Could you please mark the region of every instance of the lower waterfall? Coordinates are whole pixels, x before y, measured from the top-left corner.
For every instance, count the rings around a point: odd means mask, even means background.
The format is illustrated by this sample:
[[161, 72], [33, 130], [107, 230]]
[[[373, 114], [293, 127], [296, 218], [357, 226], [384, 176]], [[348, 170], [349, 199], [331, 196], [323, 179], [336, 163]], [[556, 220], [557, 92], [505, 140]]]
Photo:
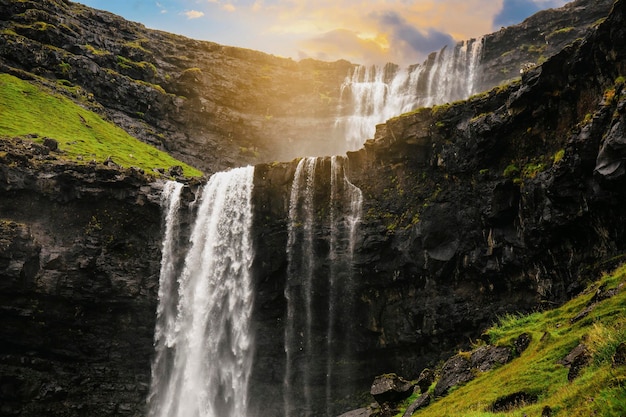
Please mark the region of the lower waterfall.
[[180, 240], [178, 223], [179, 219], [181, 185], [171, 182], [166, 184], [162, 196], [166, 214], [155, 338], [155, 356], [152, 369], [152, 380], [148, 402], [149, 417], [247, 417], [248, 383], [251, 372], [254, 346], [250, 323], [253, 304], [253, 294], [250, 269], [253, 258], [252, 240], [250, 233], [252, 222], [252, 195], [254, 167], [247, 167], [214, 174], [204, 188], [197, 202], [197, 214], [192, 226], [187, 252], [182, 265], [177, 265], [177, 244]]
[[285, 417], [320, 415], [333, 415], [335, 398], [343, 396], [339, 391], [350, 389], [350, 370], [354, 349], [351, 345], [353, 329], [354, 290], [353, 285], [353, 255], [357, 237], [357, 227], [361, 217], [362, 197], [361, 190], [348, 181], [345, 171], [347, 159], [343, 157], [321, 158], [308, 157], [300, 160], [295, 173], [290, 197], [287, 256], [288, 260], [287, 282], [284, 291], [287, 302], [287, 320], [285, 326], [285, 342], [284, 413]]

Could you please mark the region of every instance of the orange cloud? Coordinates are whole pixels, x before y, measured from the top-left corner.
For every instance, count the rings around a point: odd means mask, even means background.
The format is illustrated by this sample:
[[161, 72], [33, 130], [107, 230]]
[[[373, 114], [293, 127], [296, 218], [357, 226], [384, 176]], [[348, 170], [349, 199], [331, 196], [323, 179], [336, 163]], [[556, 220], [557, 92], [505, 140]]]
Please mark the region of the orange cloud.
[[352, 0], [319, 0], [315, 2], [304, 0], [257, 0], [253, 6], [254, 12], [266, 14], [266, 33], [297, 37], [298, 56], [323, 57], [330, 60], [353, 57], [363, 63], [392, 61], [402, 63], [420, 62], [429, 51], [437, 50], [445, 44], [482, 35], [491, 32], [493, 17], [501, 10], [503, 0], [417, 0], [410, 2], [403, 0], [356, 1]]

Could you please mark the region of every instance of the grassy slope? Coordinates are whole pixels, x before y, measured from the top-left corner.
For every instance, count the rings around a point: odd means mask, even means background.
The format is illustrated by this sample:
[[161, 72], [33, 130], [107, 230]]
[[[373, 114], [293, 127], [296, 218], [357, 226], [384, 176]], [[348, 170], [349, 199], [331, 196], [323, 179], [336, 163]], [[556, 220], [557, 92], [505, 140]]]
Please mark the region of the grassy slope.
[[[510, 316], [501, 319], [500, 324], [490, 329], [487, 333], [492, 344], [510, 346], [519, 335], [526, 332], [532, 335], [532, 341], [527, 350], [511, 362], [492, 371], [483, 373], [466, 385], [455, 389], [446, 397], [440, 398], [427, 407], [417, 412], [412, 416], [461, 416], [468, 417], [541, 416], [545, 406], [552, 408], [552, 416], [626, 416], [626, 366], [612, 367], [612, 359], [619, 344], [626, 342], [626, 264], [589, 287], [586, 292], [559, 308], [522, 317]], [[584, 369], [578, 378], [568, 383], [568, 368], [557, 363], [581, 342], [587, 346], [592, 356], [590, 365]], [[489, 411], [492, 404], [499, 398], [521, 391], [537, 395], [538, 402], [505, 412], [495, 413]], [[618, 295], [598, 303], [588, 316], [572, 324], [571, 319], [585, 309], [598, 288], [603, 287], [605, 291], [620, 285], [624, 285]]]
[[83, 108], [66, 98], [8, 74], [0, 74], [0, 137], [20, 137], [28, 135], [38, 136], [32, 140], [41, 142], [43, 137], [49, 137], [58, 140], [63, 159], [87, 162], [93, 160], [102, 163], [109, 157], [123, 167], [139, 167], [150, 173], [155, 168], [167, 168], [178, 165], [182, 166], [186, 176], [201, 176], [202, 172], [177, 160], [166, 153], [136, 139], [123, 130], [92, 112]]

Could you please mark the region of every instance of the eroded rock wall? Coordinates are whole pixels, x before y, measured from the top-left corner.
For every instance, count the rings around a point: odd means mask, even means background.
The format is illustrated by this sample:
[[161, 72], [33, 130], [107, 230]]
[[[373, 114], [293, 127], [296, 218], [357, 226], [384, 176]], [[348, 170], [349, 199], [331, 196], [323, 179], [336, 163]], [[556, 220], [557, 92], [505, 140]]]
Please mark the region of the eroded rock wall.
[[158, 185], [151, 185], [139, 172], [114, 169], [102, 166], [43, 165], [42, 147], [24, 142], [2, 140], [0, 152], [0, 322], [0, 415], [88, 416], [143, 416], [149, 383], [160, 259], [161, 227]]
[[[425, 366], [437, 362], [456, 349], [466, 346], [500, 315], [512, 312], [526, 312], [561, 303], [583, 288], [586, 281], [623, 258], [626, 220], [622, 141], [626, 110], [626, 52], [623, 47], [626, 2], [618, 1], [611, 16], [596, 31], [529, 71], [518, 81], [463, 102], [420, 110], [379, 125], [375, 139], [368, 141], [362, 150], [348, 154], [350, 180], [364, 192], [363, 216], [355, 258], [355, 287], [359, 304], [353, 319], [358, 324], [356, 378], [367, 389], [373, 375], [393, 371], [414, 379]], [[296, 163], [258, 166], [255, 187], [257, 257], [258, 315], [269, 357], [258, 351], [257, 363], [274, 371], [263, 383], [279, 396], [284, 358], [280, 351], [280, 341], [269, 336], [272, 327], [280, 332], [285, 307], [283, 293], [287, 263], [282, 247], [286, 243], [289, 194]], [[318, 235], [321, 246], [325, 236]]]

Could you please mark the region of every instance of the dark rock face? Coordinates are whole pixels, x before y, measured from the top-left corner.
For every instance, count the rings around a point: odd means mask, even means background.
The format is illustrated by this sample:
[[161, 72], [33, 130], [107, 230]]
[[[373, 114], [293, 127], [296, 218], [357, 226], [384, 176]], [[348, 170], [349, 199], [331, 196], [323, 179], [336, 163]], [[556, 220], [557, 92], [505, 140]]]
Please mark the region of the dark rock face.
[[99, 416], [142, 415], [148, 388], [160, 258], [160, 214], [158, 190], [136, 173], [111, 169], [101, 166], [45, 165], [30, 144], [2, 140], [0, 144], [0, 306], [0, 415]]
[[[359, 305], [353, 320], [360, 325], [357, 337], [358, 374], [354, 375], [366, 391], [372, 376], [391, 371], [415, 379], [423, 368], [446, 358], [507, 311], [528, 312], [546, 303], [562, 302], [582, 287], [581, 283], [626, 248], [624, 177], [615, 169], [608, 175], [596, 166], [605, 142], [619, 138], [619, 126], [626, 123], [624, 80], [619, 78], [626, 72], [624, 1], [616, 2], [612, 15], [590, 34], [524, 74], [523, 79], [460, 103], [421, 110], [390, 120], [378, 127], [376, 137], [366, 143], [362, 150], [349, 153], [349, 179], [363, 191], [364, 203], [355, 261]], [[261, 256], [254, 268], [264, 300], [258, 299], [264, 328], [273, 328], [284, 316], [283, 285], [287, 260], [281, 251], [285, 242], [289, 191], [295, 164], [258, 165], [254, 199], [259, 221], [254, 226]], [[279, 344], [274, 340], [273, 354], [258, 360], [272, 369], [281, 369]], [[621, 163], [621, 156], [600, 157], [603, 164]], [[460, 366], [469, 376], [470, 361]], [[530, 340], [520, 339], [520, 352]], [[327, 244], [320, 234], [319, 245]]]

